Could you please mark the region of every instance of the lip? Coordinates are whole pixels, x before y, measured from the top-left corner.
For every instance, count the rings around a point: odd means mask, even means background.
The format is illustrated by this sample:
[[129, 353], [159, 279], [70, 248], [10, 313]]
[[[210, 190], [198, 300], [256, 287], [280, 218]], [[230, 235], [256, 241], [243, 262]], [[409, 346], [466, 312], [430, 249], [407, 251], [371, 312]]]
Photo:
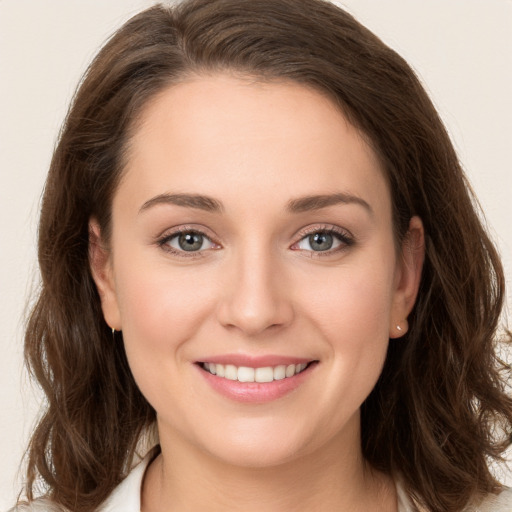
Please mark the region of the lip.
[[[284, 397], [299, 387], [310, 378], [318, 364], [317, 360], [293, 357], [279, 356], [260, 356], [256, 357], [233, 354], [206, 358], [194, 365], [207, 384], [216, 392], [232, 401], [250, 404], [261, 404], [271, 402]], [[310, 363], [303, 371], [291, 377], [266, 383], [248, 382], [240, 382], [236, 380], [231, 380], [211, 374], [202, 367], [201, 362], [208, 362], [218, 364], [231, 364], [235, 366], [244, 366], [254, 368], [292, 364]]]
[[313, 359], [302, 358], [280, 355], [273, 355], [255, 356], [240, 354], [226, 354], [209, 357], [207, 357], [196, 362], [201, 363], [230, 364], [238, 367], [243, 366], [253, 368], [272, 366], [272, 367], [281, 365], [311, 363]]

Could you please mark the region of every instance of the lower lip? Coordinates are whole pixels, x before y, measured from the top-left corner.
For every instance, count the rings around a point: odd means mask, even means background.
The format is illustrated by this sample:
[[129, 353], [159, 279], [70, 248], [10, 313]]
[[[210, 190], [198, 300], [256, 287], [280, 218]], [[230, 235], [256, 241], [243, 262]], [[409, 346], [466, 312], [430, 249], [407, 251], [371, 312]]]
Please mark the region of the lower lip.
[[292, 377], [277, 380], [267, 383], [257, 383], [255, 382], [245, 383], [216, 376], [205, 370], [201, 366], [197, 365], [198, 370], [209, 385], [217, 392], [231, 400], [247, 403], [264, 403], [274, 401], [287, 395], [296, 389], [309, 378], [318, 363], [312, 362], [306, 369]]

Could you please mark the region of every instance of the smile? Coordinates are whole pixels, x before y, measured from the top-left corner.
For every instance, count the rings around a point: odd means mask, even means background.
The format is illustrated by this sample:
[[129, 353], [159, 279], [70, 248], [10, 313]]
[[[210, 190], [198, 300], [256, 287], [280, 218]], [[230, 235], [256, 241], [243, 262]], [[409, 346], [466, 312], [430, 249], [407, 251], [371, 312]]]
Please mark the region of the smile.
[[208, 386], [217, 393], [230, 400], [250, 404], [262, 404], [283, 398], [299, 388], [311, 379], [319, 364], [319, 360], [311, 360], [275, 355], [256, 357], [246, 356], [238, 354], [217, 356], [196, 362], [195, 366]]
[[200, 364], [202, 368], [211, 374], [226, 379], [246, 383], [256, 382], [257, 383], [268, 383], [293, 377], [306, 369], [309, 363], [305, 363], [271, 366], [259, 367], [255, 368], [243, 366], [237, 366], [230, 364], [220, 364], [205, 362]]

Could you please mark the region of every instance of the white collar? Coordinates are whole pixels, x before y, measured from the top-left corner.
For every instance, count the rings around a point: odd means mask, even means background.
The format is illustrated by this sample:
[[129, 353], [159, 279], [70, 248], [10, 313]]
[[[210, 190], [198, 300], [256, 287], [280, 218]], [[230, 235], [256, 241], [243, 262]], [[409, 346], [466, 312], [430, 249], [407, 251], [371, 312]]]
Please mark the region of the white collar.
[[140, 512], [141, 506], [141, 496], [142, 484], [146, 469], [153, 458], [153, 450], [151, 450], [138, 465], [133, 468], [128, 475], [114, 490], [107, 500], [106, 500], [96, 512]]

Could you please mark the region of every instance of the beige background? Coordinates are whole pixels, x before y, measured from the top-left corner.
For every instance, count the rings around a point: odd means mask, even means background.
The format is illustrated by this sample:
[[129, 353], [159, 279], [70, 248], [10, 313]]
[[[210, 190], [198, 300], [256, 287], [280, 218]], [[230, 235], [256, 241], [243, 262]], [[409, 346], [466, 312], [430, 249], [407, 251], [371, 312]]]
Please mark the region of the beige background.
[[[42, 186], [56, 136], [75, 86], [89, 61], [109, 34], [133, 13], [154, 2], [147, 0], [0, 0], [0, 379], [0, 456], [0, 511], [12, 504], [19, 488], [16, 472], [38, 407], [37, 398], [21, 366], [23, 311], [30, 289], [37, 285], [37, 269], [35, 261], [36, 220]], [[406, 58], [417, 71], [429, 90], [456, 144], [462, 161], [484, 208], [491, 230], [504, 258], [507, 273], [509, 312], [512, 305], [512, 175], [510, 153], [512, 142], [512, 2], [508, 0], [346, 0], [343, 4], [364, 23]]]

